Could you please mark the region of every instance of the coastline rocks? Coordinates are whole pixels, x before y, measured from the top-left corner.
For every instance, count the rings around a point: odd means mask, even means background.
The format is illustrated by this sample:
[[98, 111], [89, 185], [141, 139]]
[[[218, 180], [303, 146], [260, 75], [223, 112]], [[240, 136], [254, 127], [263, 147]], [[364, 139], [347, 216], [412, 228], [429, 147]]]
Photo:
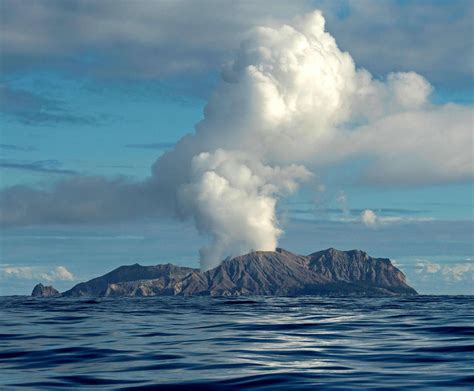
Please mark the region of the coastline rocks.
[[36, 297], [56, 297], [61, 296], [61, 293], [57, 290], [51, 286], [44, 286], [43, 284], [39, 283], [33, 289], [31, 296]]

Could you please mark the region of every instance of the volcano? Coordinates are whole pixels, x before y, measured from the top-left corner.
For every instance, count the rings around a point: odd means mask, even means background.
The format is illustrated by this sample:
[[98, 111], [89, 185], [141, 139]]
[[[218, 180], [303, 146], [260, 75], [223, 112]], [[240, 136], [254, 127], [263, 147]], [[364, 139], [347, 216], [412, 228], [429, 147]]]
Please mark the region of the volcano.
[[[298, 255], [282, 249], [274, 251], [257, 251], [225, 260], [217, 267], [202, 273], [197, 269], [166, 264], [151, 266], [143, 266], [138, 264], [122, 266], [100, 277], [76, 285], [60, 295], [64, 297], [99, 296], [109, 297], [134, 296], [200, 295], [211, 296], [247, 296], [342, 295], [377, 296], [414, 295], [418, 293], [406, 283], [405, 275], [386, 258], [373, 258], [361, 250], [342, 251], [331, 248], [306, 255]], [[42, 291], [35, 288], [35, 297]]]

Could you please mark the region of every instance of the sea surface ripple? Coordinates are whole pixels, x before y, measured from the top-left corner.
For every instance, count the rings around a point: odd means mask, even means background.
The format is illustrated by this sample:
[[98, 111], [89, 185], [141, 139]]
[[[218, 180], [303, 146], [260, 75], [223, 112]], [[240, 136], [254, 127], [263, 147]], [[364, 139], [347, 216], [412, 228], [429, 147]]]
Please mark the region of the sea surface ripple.
[[397, 298], [284, 297], [221, 298], [197, 297], [175, 297], [75, 299], [65, 298], [39, 299], [17, 296], [0, 298], [0, 389], [52, 389], [187, 390], [191, 389], [214, 390], [248, 389], [255, 390], [325, 389], [329, 390], [368, 389], [386, 390], [435, 389], [474, 389], [474, 296], [426, 296]]

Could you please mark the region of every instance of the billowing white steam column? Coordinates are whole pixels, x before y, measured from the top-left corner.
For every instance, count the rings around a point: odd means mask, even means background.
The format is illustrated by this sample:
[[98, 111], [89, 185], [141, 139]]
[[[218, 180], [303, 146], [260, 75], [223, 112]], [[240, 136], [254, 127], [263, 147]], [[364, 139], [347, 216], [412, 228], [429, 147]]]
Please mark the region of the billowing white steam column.
[[[391, 73], [383, 80], [375, 79], [365, 70], [356, 68], [350, 55], [339, 50], [333, 37], [324, 31], [324, 18], [317, 10], [286, 25], [256, 28], [240, 47], [234, 60], [224, 68], [220, 82], [205, 108], [204, 119], [196, 125], [195, 132], [182, 138], [174, 149], [161, 156], [153, 166], [152, 176], [141, 182], [131, 183], [122, 179], [80, 176], [59, 181], [49, 189], [15, 186], [0, 191], [0, 225], [125, 221], [138, 218], [167, 216], [194, 220], [198, 231], [210, 238], [210, 244], [201, 250], [201, 268], [206, 269], [216, 266], [223, 258], [255, 250], [273, 250], [282, 232], [275, 212], [278, 199], [295, 191], [301, 183], [318, 178], [317, 174], [336, 164], [358, 163], [350, 169], [355, 181], [377, 185], [415, 185], [474, 180], [472, 125], [474, 121], [472, 105], [430, 103], [431, 84], [415, 72]], [[380, 218], [366, 213], [360, 222], [376, 227]]]
[[[181, 218], [193, 218], [199, 231], [211, 237], [211, 243], [200, 251], [202, 269], [206, 270], [218, 265], [224, 257], [254, 250], [274, 250], [278, 239], [282, 232], [278, 225], [275, 209], [278, 198], [295, 191], [300, 183], [312, 175], [303, 165], [319, 159], [317, 151], [324, 155], [324, 145], [337, 145], [346, 124], [367, 122], [388, 114], [424, 105], [432, 88], [425, 79], [414, 73], [391, 74], [385, 82], [375, 81], [366, 70], [357, 70], [350, 55], [339, 50], [333, 37], [324, 30], [324, 17], [317, 11], [295, 20], [291, 25], [257, 28], [241, 46], [235, 60], [224, 69], [221, 81], [206, 107], [203, 120], [197, 124], [195, 134], [184, 137], [173, 150], [162, 156], [154, 165], [154, 178], [165, 201], [170, 202]], [[350, 143], [344, 143], [332, 153], [350, 153], [354, 144], [360, 149], [368, 140], [361, 136]], [[332, 159], [326, 153], [326, 160]]]

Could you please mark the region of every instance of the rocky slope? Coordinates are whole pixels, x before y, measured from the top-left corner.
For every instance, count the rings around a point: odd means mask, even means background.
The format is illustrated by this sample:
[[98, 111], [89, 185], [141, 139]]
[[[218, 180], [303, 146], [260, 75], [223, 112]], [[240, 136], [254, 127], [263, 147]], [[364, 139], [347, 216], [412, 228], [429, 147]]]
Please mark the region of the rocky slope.
[[151, 266], [142, 266], [138, 264], [127, 266], [122, 266], [100, 277], [91, 280], [87, 282], [78, 284], [71, 289], [63, 293], [63, 296], [107, 296], [136, 295], [149, 296], [149, 290], [148, 285], [152, 286], [154, 290], [162, 295], [173, 294], [175, 285], [192, 272], [197, 270], [185, 267], [180, 267], [170, 264]]
[[307, 256], [300, 256], [281, 249], [274, 251], [258, 251], [223, 261], [221, 265], [206, 272], [201, 272], [197, 269], [175, 266], [170, 264], [153, 266], [130, 265], [120, 267], [105, 275], [77, 285], [62, 294], [64, 296], [135, 296], [184, 295], [230, 296], [253, 295], [293, 295], [316, 294], [353, 295], [416, 295], [416, 291], [407, 285], [404, 274], [387, 259], [370, 257], [365, 252], [357, 250], [345, 251], [330, 249], [313, 253]]
[[61, 296], [61, 293], [51, 286], [44, 286], [43, 284], [39, 283], [34, 288], [31, 295], [35, 297], [54, 297]]

